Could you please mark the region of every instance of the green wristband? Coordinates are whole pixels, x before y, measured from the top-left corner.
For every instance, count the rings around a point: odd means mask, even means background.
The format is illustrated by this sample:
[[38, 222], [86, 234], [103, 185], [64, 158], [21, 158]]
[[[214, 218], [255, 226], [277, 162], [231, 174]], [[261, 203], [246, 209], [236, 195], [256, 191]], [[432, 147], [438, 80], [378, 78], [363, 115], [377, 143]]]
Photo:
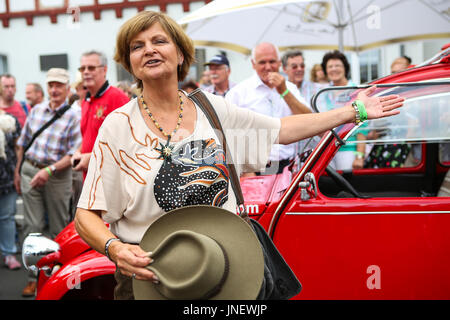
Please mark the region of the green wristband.
[[280, 95], [283, 99], [289, 92], [289, 89], [287, 89]]
[[363, 102], [359, 100], [355, 100], [354, 103], [357, 107], [359, 112], [360, 120], [362, 122], [363, 122], [368, 119], [368, 117], [365, 106]]
[[52, 172], [49, 167], [45, 167], [46, 172], [49, 174], [50, 177], [52, 174]]

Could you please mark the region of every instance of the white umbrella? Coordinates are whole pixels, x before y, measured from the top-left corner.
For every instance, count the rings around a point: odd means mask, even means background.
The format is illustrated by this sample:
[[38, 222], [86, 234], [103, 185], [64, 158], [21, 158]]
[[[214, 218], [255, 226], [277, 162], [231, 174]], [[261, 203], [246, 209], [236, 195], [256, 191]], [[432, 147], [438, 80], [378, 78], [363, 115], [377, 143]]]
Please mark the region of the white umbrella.
[[215, 0], [178, 21], [198, 46], [214, 46], [237, 51], [246, 54], [257, 44], [264, 41], [273, 43], [283, 50], [295, 47], [305, 49], [360, 51], [391, 43], [434, 38], [450, 38], [450, 0], [338, 0], [330, 1], [290, 0]]

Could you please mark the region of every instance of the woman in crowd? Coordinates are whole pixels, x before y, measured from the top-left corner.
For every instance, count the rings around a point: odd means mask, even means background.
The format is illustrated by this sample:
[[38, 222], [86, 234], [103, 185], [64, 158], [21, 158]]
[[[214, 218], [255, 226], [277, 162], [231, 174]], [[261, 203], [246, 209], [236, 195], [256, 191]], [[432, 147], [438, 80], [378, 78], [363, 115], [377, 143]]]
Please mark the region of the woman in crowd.
[[[350, 65], [345, 55], [339, 51], [335, 50], [324, 55], [321, 65], [325, 73], [325, 75], [330, 81], [331, 86], [357, 86], [353, 81], [349, 79], [350, 73]], [[345, 145], [340, 147], [331, 164], [337, 170], [346, 170], [359, 169], [363, 168], [365, 152], [365, 143], [356, 144], [348, 143]], [[346, 104], [350, 101], [350, 97], [345, 90], [325, 93], [322, 100], [329, 111], [337, 106]], [[366, 140], [367, 131], [361, 130], [357, 134], [350, 137], [347, 141]], [[362, 127], [367, 126], [367, 123], [362, 125]]]
[[325, 85], [329, 83], [329, 82], [322, 68], [321, 64], [314, 64], [311, 70], [311, 72], [310, 76], [311, 82], [317, 83], [323, 85]]
[[[230, 184], [222, 146], [218, 137], [201, 110], [184, 92], [178, 89], [178, 83], [184, 80], [194, 59], [194, 47], [192, 41], [173, 20], [163, 13], [144, 11], [127, 21], [121, 28], [117, 37], [115, 60], [134, 76], [142, 92], [140, 96], [110, 114], [103, 123], [96, 142], [75, 219], [76, 227], [82, 238], [96, 250], [108, 256], [117, 265], [115, 299], [132, 299], [131, 278], [158, 282], [156, 275], [146, 268], [151, 260], [138, 244], [149, 225], [165, 213], [173, 209], [189, 205], [203, 204], [221, 207], [232, 212], [236, 212], [236, 199]], [[272, 118], [230, 105], [221, 97], [206, 93], [217, 113], [229, 141], [233, 141], [233, 129], [237, 129], [240, 141], [247, 136], [258, 139], [253, 144], [258, 146], [257, 152], [246, 152], [246, 144], [236, 144], [231, 151], [238, 173], [259, 171], [264, 168], [273, 143], [288, 144], [323, 132], [344, 123], [355, 121], [356, 111], [351, 105], [327, 112], [292, 116], [281, 119]], [[375, 88], [364, 90], [358, 97], [364, 104], [369, 119], [397, 114], [403, 100], [397, 96], [380, 97], [369, 97]], [[110, 223], [110, 229], [105, 226], [104, 221]]]

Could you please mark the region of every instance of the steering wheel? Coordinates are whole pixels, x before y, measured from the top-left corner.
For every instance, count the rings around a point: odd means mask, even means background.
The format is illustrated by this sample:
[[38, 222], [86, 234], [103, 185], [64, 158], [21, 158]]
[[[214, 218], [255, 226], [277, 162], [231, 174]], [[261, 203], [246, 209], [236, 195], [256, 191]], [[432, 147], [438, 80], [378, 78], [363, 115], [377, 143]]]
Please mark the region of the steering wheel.
[[340, 186], [346, 191], [348, 192], [355, 197], [364, 199], [371, 198], [370, 196], [366, 196], [361, 194], [343, 177], [333, 168], [332, 168], [329, 164], [325, 170], [330, 177]]

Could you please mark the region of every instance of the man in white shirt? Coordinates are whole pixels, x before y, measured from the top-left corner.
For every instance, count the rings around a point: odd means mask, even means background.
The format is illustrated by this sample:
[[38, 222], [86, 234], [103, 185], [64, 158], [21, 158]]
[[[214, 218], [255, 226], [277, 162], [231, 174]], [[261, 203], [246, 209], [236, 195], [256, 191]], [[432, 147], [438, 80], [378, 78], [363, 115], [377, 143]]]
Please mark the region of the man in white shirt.
[[212, 93], [216, 95], [220, 95], [224, 97], [229, 90], [236, 84], [228, 80], [231, 72], [229, 62], [226, 56], [222, 55], [215, 55], [209, 62], [204, 64], [204, 65], [208, 67], [210, 72], [210, 79], [212, 84], [204, 89], [206, 91]]
[[[226, 95], [226, 99], [240, 107], [249, 109], [272, 117], [281, 118], [293, 114], [311, 113], [311, 110], [295, 85], [287, 80], [278, 72], [281, 65], [280, 55], [276, 47], [270, 43], [261, 43], [252, 50], [252, 65], [256, 74], [233, 87]], [[269, 159], [268, 168], [264, 174], [269, 174], [280, 173], [295, 155], [296, 143], [287, 145], [274, 144]]]

